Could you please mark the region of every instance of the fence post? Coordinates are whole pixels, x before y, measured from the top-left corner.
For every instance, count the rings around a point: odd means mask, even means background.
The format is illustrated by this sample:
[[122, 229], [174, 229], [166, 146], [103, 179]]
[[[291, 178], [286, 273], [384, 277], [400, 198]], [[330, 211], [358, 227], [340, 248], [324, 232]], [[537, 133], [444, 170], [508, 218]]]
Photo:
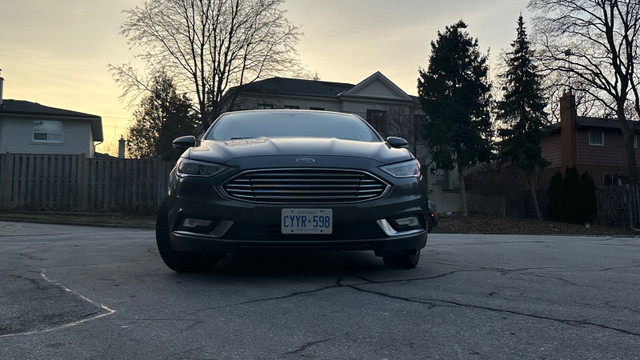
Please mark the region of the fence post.
[[77, 204], [79, 208], [85, 210], [86, 208], [86, 202], [87, 196], [86, 192], [87, 188], [86, 183], [87, 179], [86, 174], [86, 154], [82, 153], [78, 159], [79, 161], [79, 174], [80, 180], [79, 178], [78, 204]]
[[3, 168], [3, 208], [10, 208], [10, 191], [11, 185], [10, 187], [9, 164], [9, 158], [10, 153], [6, 152], [5, 154]]
[[630, 224], [630, 228], [635, 229], [638, 223], [640, 214], [639, 208], [640, 202], [638, 191], [639, 189], [638, 185], [634, 184], [629, 187], [630, 197], [631, 198], [630, 205], [630, 217], [631, 215]]

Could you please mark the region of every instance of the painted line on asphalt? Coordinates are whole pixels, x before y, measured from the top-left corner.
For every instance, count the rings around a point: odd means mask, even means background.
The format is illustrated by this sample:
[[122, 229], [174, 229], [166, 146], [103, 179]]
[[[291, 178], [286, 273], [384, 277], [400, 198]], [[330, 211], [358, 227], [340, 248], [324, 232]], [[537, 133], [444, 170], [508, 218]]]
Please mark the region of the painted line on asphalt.
[[114, 314], [117, 311], [88, 298], [85, 296], [73, 290], [68, 288], [60, 283], [52, 280], [47, 277], [45, 273], [45, 269], [42, 269], [40, 276], [46, 281], [70, 293], [91, 304], [105, 311], [104, 313], [91, 317], [52, 328], [42, 330], [0, 335], [1, 338], [16, 336], [26, 336], [46, 333], [69, 328], [91, 321]]

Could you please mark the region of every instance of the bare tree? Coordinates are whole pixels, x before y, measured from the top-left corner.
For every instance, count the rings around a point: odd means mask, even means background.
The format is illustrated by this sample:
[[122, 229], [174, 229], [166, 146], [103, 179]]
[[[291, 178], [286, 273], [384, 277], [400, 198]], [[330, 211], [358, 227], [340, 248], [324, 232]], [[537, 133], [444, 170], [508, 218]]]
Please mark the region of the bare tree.
[[384, 135], [397, 136], [404, 138], [409, 144], [409, 149], [416, 157], [422, 165], [429, 165], [432, 161], [429, 156], [427, 144], [424, 138], [426, 120], [426, 116], [416, 112], [411, 106], [393, 105], [386, 108], [386, 117]]
[[[625, 111], [633, 97], [632, 93], [636, 92], [638, 76], [635, 71], [638, 52], [640, 28], [640, 5], [637, 0], [530, 0], [529, 7], [539, 15], [535, 20], [536, 28], [540, 36], [541, 60], [548, 70], [565, 75], [564, 85], [579, 92], [583, 92], [599, 102], [604, 113], [615, 114], [619, 121], [625, 142], [629, 177], [633, 183], [637, 183], [638, 177], [634, 146], [634, 133], [628, 118], [629, 112]], [[640, 98], [636, 95], [637, 111], [636, 115], [640, 116]]]
[[[287, 20], [281, 6], [285, 0], [145, 0], [142, 4], [124, 12], [127, 18], [121, 27], [121, 32], [127, 39], [130, 46], [140, 51], [136, 56], [144, 65], [148, 73], [155, 73], [158, 68], [163, 68], [174, 78], [179, 89], [194, 99], [195, 109], [199, 116], [202, 128], [208, 126], [214, 117], [222, 112], [220, 101], [228, 87], [249, 83], [259, 78], [298, 68], [297, 54], [294, 49], [300, 35], [299, 29]], [[115, 80], [123, 88], [123, 97], [135, 97], [148, 90], [148, 81], [129, 64], [109, 66]]]

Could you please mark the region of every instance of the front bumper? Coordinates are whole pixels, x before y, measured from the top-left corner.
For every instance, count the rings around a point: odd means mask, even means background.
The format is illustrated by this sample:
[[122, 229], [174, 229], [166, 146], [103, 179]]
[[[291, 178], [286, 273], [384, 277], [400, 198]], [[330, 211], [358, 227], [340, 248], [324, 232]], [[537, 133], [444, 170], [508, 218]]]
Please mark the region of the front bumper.
[[[427, 239], [428, 212], [426, 199], [418, 189], [420, 185], [416, 179], [404, 179], [394, 184], [386, 195], [379, 199], [354, 203], [326, 204], [301, 203], [273, 204], [254, 203], [228, 198], [219, 187], [213, 186], [203, 180], [184, 180], [176, 182], [169, 198], [168, 216], [170, 243], [174, 251], [205, 252], [229, 252], [253, 249], [373, 250], [379, 253], [391, 252], [410, 249], [420, 249], [425, 246]], [[331, 235], [301, 234], [281, 234], [281, 212], [282, 208], [331, 208], [333, 212], [333, 231]], [[393, 219], [414, 215], [420, 224], [407, 230], [394, 225]], [[205, 226], [184, 227], [185, 218], [195, 223], [210, 224]]]

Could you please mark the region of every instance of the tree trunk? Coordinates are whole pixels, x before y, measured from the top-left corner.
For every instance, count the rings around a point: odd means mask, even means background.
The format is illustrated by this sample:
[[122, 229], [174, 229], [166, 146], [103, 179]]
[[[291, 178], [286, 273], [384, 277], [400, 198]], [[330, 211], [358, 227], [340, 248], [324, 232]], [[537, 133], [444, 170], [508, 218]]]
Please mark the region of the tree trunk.
[[536, 212], [537, 219], [540, 221], [544, 220], [542, 218], [542, 217], [537, 197], [537, 195], [535, 187], [535, 172], [532, 176], [531, 174], [530, 182], [531, 192], [533, 204]]
[[[638, 175], [635, 151], [634, 144], [634, 137], [635, 135], [629, 124], [625, 114], [623, 110], [618, 110], [618, 118], [622, 132], [625, 142], [625, 148], [628, 172], [629, 179], [631, 184], [638, 184]], [[620, 108], [623, 104], [618, 104], [618, 108]]]
[[458, 174], [460, 186], [461, 203], [462, 209], [462, 216], [464, 217], [468, 217], [468, 212], [467, 199], [465, 183], [463, 167], [458, 164]]

